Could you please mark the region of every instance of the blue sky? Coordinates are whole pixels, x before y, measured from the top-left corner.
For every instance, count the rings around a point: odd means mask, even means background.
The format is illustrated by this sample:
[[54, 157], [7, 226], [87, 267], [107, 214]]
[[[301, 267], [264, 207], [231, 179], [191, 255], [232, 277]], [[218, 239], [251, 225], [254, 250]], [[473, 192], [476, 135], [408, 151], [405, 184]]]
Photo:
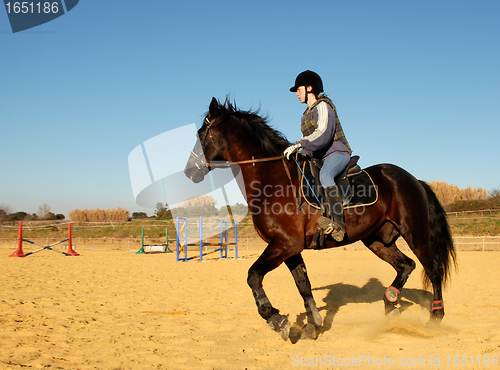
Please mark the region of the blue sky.
[[[289, 90], [297, 74], [306, 69], [314, 70], [322, 76], [326, 92], [335, 103], [348, 140], [363, 167], [385, 162], [399, 165], [420, 179], [445, 181], [463, 188], [470, 185], [491, 190], [500, 186], [499, 166], [500, 108], [500, 1], [379, 1], [369, 0], [304, 2], [300, 1], [166, 1], [80, 0], [79, 4], [67, 14], [41, 26], [13, 34], [5, 11], [0, 7], [0, 204], [8, 204], [12, 211], [37, 212], [42, 203], [49, 204], [53, 213], [65, 213], [76, 208], [122, 208], [153, 213], [135, 204], [128, 169], [127, 155], [137, 146], [160, 133], [191, 123], [199, 125], [212, 97], [223, 100], [229, 94], [241, 109], [260, 108], [261, 113], [269, 115], [271, 124], [293, 141], [300, 138], [300, 116], [305, 108]], [[168, 161], [187, 161], [174, 155]]]

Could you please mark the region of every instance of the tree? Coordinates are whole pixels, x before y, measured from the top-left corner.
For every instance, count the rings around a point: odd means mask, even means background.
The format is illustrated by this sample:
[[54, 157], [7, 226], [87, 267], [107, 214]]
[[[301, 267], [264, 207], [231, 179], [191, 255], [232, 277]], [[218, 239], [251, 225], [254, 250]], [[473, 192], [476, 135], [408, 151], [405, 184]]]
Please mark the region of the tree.
[[148, 217], [146, 213], [144, 212], [133, 212], [132, 214], [132, 218], [144, 218]]
[[163, 220], [172, 219], [172, 216], [171, 211], [168, 206], [169, 205], [164, 205], [163, 203], [159, 202], [156, 205], [155, 215], [158, 220]]
[[232, 213], [235, 214], [247, 216], [249, 209], [247, 205], [244, 205], [240, 203], [236, 203], [236, 204], [231, 206]]
[[7, 204], [2, 204], [4, 203], [0, 204], [0, 222], [5, 221], [10, 213], [12, 212], [11, 207]]
[[7, 221], [21, 221], [25, 219], [28, 214], [26, 212], [22, 212], [22, 211], [20, 212], [12, 213], [7, 216]]
[[500, 198], [500, 187], [498, 187], [496, 188], [491, 191], [490, 190], [489, 197], [492, 198]]
[[200, 196], [199, 196], [187, 199], [183, 204], [184, 209], [185, 208], [194, 207], [215, 207], [217, 202], [215, 200], [212, 196], [204, 195]]
[[43, 205], [39, 207], [39, 210], [37, 214], [40, 219], [47, 219], [47, 217], [50, 217], [51, 211], [51, 207], [48, 205], [44, 203]]
[[162, 202], [158, 202], [156, 205], [155, 213], [154, 214], [157, 218], [161, 218], [162, 215], [163, 217], [164, 212], [168, 211], [167, 210], [167, 206], [166, 208]]
[[182, 205], [186, 216], [189, 217], [198, 217], [202, 216], [204, 217], [217, 216], [219, 211], [216, 207], [216, 203], [215, 199], [211, 196], [203, 195], [187, 199]]
[[52, 212], [48, 212], [45, 216], [44, 219], [47, 220], [57, 220], [57, 216], [53, 213]]

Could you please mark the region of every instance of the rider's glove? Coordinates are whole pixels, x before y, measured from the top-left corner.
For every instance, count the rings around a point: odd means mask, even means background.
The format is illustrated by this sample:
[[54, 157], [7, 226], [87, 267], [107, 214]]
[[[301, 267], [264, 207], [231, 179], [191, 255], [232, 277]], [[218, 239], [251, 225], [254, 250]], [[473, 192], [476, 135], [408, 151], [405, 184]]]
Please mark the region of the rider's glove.
[[289, 161], [289, 156], [301, 148], [303, 146], [299, 143], [301, 142], [296, 142], [296, 143], [288, 147], [283, 153], [283, 154]]

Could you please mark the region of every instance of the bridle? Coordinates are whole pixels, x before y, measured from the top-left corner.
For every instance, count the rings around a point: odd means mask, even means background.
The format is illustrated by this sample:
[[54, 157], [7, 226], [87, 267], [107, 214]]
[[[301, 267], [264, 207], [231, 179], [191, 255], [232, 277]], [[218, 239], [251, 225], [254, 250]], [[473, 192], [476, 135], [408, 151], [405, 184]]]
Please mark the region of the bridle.
[[219, 148], [217, 146], [214, 139], [211, 129], [211, 127], [215, 121], [215, 119], [214, 118], [211, 122], [208, 118], [208, 116], [207, 115], [204, 122], [206, 123], [207, 127], [206, 131], [205, 129], [205, 134], [203, 139], [202, 148], [204, 147], [207, 137], [208, 133], [217, 153], [220, 154]]
[[221, 154], [215, 142], [214, 137], [211, 130], [211, 127], [215, 121], [214, 118], [211, 122], [207, 116], [204, 122], [207, 127], [204, 134], [203, 139], [200, 139], [200, 149], [198, 153], [194, 152], [195, 148], [191, 151], [191, 155], [194, 157], [194, 161], [195, 165], [198, 169], [202, 169], [202, 167], [210, 167], [210, 164], [206, 162], [204, 155], [204, 149], [208, 134], [213, 144], [217, 154]]

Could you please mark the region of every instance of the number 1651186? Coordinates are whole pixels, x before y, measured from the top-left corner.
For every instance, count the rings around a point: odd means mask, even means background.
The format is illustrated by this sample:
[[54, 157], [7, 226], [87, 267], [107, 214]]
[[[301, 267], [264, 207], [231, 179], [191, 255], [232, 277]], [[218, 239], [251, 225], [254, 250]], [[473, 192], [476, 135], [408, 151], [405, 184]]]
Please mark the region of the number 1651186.
[[449, 366], [461, 367], [474, 366], [479, 366], [490, 367], [488, 366], [496, 367], [499, 363], [497, 354], [492, 356], [488, 355], [479, 356], [465, 355], [456, 355], [454, 356], [446, 356], [447, 361]]
[[17, 14], [21, 13], [23, 14], [58, 13], [59, 11], [59, 7], [58, 2], [13, 2], [13, 3], [9, 2], [5, 4], [7, 9], [7, 13], [13, 13]]

